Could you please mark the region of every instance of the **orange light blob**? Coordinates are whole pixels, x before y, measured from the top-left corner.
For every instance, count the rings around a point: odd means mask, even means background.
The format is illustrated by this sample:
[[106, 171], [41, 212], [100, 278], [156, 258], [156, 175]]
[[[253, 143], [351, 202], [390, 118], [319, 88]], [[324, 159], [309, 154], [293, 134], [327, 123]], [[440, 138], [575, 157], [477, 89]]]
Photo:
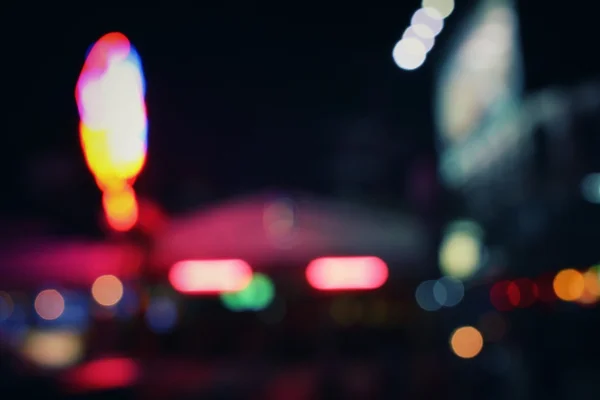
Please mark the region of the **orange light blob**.
[[480, 332], [476, 328], [469, 326], [465, 326], [454, 331], [451, 337], [450, 344], [452, 350], [459, 358], [470, 359], [476, 357], [481, 351], [483, 347], [483, 338]]
[[363, 290], [376, 289], [380, 287], [387, 281], [389, 273], [386, 263], [378, 257], [366, 256], [368, 257], [326, 257], [315, 259], [307, 266], [306, 273], [306, 277], [309, 283], [313, 288], [321, 290]]
[[138, 206], [134, 190], [129, 186], [125, 186], [120, 189], [109, 189], [104, 192], [102, 201], [107, 222], [115, 231], [124, 232], [130, 230], [135, 226], [138, 218]]
[[228, 292], [236, 292], [245, 289], [250, 283], [252, 279], [253, 273], [249, 264], [242, 260], [234, 259], [230, 260], [191, 260], [181, 261], [173, 265], [169, 274], [169, 280], [174, 289], [182, 293], [191, 294], [218, 294]]
[[129, 157], [117, 157], [113, 148], [126, 145], [123, 143], [111, 143], [111, 136], [105, 130], [96, 130], [89, 128], [84, 122], [80, 122], [80, 138], [87, 166], [93, 174], [100, 189], [105, 190], [117, 188], [125, 183], [132, 185], [144, 166], [146, 161], [146, 151], [144, 145], [139, 143], [140, 148], [139, 151], [132, 151]]
[[584, 282], [584, 290], [581, 296], [576, 301], [582, 305], [591, 305], [596, 304], [600, 296], [600, 280], [597, 272], [593, 267], [583, 274]]
[[597, 271], [592, 268], [584, 273], [584, 280], [585, 290], [593, 296], [598, 297], [600, 296], [600, 278]]
[[38, 315], [45, 320], [56, 320], [63, 314], [65, 307], [64, 297], [56, 290], [52, 289], [48, 289], [40, 292], [37, 296], [34, 303], [34, 307]]
[[112, 306], [118, 303], [123, 296], [124, 289], [121, 281], [115, 275], [104, 275], [96, 279], [92, 286], [91, 292], [94, 299], [97, 303], [103, 306]]
[[569, 302], [578, 300], [583, 294], [585, 289], [585, 281], [582, 273], [574, 269], [566, 269], [559, 272], [554, 278], [553, 285], [554, 290], [558, 298], [564, 301], [569, 301]]

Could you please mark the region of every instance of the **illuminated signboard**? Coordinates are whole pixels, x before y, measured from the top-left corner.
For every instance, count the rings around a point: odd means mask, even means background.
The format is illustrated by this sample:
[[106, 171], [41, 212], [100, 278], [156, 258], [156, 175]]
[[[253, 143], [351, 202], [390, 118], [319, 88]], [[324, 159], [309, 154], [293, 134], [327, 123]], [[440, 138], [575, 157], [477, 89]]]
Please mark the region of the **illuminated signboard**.
[[436, 121], [440, 154], [440, 174], [445, 184], [452, 188], [459, 188], [491, 166], [518, 144], [520, 138], [519, 113], [522, 90], [522, 72], [517, 15], [512, 0], [484, 0], [467, 21], [457, 38], [438, 77], [436, 100]]

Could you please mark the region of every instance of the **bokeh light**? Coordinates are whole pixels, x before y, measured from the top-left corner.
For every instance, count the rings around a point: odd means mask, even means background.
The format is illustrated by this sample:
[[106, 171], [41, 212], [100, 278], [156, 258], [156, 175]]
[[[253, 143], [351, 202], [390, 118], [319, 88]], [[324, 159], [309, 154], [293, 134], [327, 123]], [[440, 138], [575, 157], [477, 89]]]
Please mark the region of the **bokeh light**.
[[470, 326], [466, 326], [456, 329], [451, 336], [450, 343], [452, 351], [460, 358], [468, 359], [476, 357], [481, 351], [483, 347], [483, 338], [480, 332], [475, 328]]
[[65, 307], [64, 297], [56, 290], [52, 289], [48, 289], [40, 292], [35, 299], [34, 306], [37, 313], [42, 319], [50, 321], [58, 319], [63, 314]]
[[450, 277], [441, 277], [435, 284], [433, 288], [434, 297], [438, 303], [445, 307], [453, 307], [459, 304], [462, 300], [464, 296], [464, 286], [461, 281]]
[[422, 7], [426, 9], [431, 9], [436, 10], [438, 15], [442, 18], [447, 18], [454, 11], [455, 5], [454, 0], [422, 0]]
[[249, 264], [242, 260], [236, 259], [224, 260], [185, 260], [175, 263], [171, 268], [169, 272], [169, 280], [174, 289], [182, 293], [191, 294], [218, 294], [228, 292], [236, 292], [242, 290], [248, 286], [252, 279], [252, 270]]
[[585, 290], [592, 295], [596, 297], [600, 296], [600, 279], [598, 275], [598, 272], [596, 268], [591, 268], [584, 273], [584, 282]]
[[387, 265], [382, 259], [372, 256], [353, 256], [349, 257], [322, 257], [312, 260], [307, 267], [305, 273], [308, 283], [314, 288], [320, 290], [330, 290], [334, 291], [347, 290], [371, 290], [380, 288], [387, 281], [389, 274]]
[[120, 232], [124, 232], [128, 231], [134, 227], [138, 219], [139, 213], [139, 209], [136, 197], [133, 188], [128, 185], [124, 185], [123, 187], [106, 189], [103, 194], [102, 201], [105, 213], [106, 220], [112, 229]]
[[554, 279], [553, 286], [555, 292], [558, 298], [564, 301], [569, 301], [569, 302], [578, 300], [583, 294], [585, 289], [585, 280], [582, 273], [574, 269], [566, 269], [559, 272]]
[[442, 16], [435, 9], [429, 8], [419, 8], [413, 15], [411, 19], [411, 24], [419, 34], [419, 36], [425, 38], [434, 37], [440, 33], [445, 25]]
[[27, 335], [22, 348], [23, 355], [30, 361], [41, 367], [48, 368], [62, 368], [70, 366], [80, 361], [84, 354], [84, 345], [81, 335], [70, 331], [34, 331]]
[[439, 302], [434, 293], [434, 289], [437, 282], [434, 280], [427, 280], [418, 285], [415, 292], [415, 298], [419, 307], [426, 311], [435, 311], [439, 310], [443, 305]]
[[515, 307], [512, 304], [516, 296], [513, 292], [512, 297], [512, 302], [510, 292], [515, 290], [515, 286], [509, 281], [501, 281], [496, 283], [491, 287], [490, 292], [490, 300], [492, 304], [497, 310], [502, 311], [506, 311], [510, 310]]
[[162, 296], [151, 299], [148, 305], [146, 312], [145, 319], [148, 326], [154, 333], [165, 333], [171, 330], [177, 322], [178, 318], [178, 310], [175, 301], [170, 298], [165, 296]]
[[402, 39], [407, 39], [411, 38], [419, 40], [425, 47], [427, 53], [433, 48], [435, 42], [435, 37], [424, 37], [419, 34], [417, 29], [413, 26], [409, 26], [403, 33]]
[[405, 70], [414, 70], [421, 66], [425, 61], [427, 53], [427, 48], [419, 39], [412, 37], [408, 37], [400, 40], [393, 49], [392, 55], [394, 60], [398, 67]]
[[509, 299], [513, 306], [523, 308], [531, 306], [537, 299], [539, 295], [538, 287], [532, 280], [525, 278], [514, 280], [509, 287]]
[[476, 273], [480, 266], [483, 249], [481, 241], [481, 228], [475, 223], [468, 221], [459, 221], [450, 225], [446, 232], [445, 236], [440, 247], [439, 257], [440, 269], [445, 275], [464, 280], [469, 278]]
[[145, 164], [147, 152], [147, 116], [145, 102], [145, 83], [140, 59], [136, 51], [127, 38], [122, 33], [114, 32], [102, 36], [90, 49], [77, 83], [75, 93], [80, 119], [80, 139], [86, 162], [96, 181], [99, 188], [104, 192], [103, 203], [106, 218], [111, 228], [117, 231], [127, 231], [133, 228], [138, 218], [138, 208], [132, 185]]
[[91, 292], [94, 299], [97, 303], [103, 306], [113, 306], [119, 302], [122, 299], [124, 291], [123, 285], [119, 278], [113, 275], [105, 275], [96, 279], [92, 286]]
[[225, 293], [221, 294], [221, 299], [225, 307], [233, 311], [250, 310], [256, 311], [264, 309], [269, 306], [273, 300], [275, 293], [274, 285], [269, 277], [260, 273], [255, 273], [249, 285], [241, 291]]

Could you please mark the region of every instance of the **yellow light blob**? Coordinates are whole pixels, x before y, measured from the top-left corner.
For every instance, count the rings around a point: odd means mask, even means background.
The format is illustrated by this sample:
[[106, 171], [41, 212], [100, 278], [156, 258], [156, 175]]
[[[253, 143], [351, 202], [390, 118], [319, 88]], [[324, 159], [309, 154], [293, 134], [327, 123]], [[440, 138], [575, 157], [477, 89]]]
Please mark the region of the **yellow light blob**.
[[130, 186], [125, 186], [119, 189], [110, 189], [105, 191], [103, 195], [103, 205], [107, 222], [116, 231], [124, 232], [133, 228], [137, 222], [139, 213], [138, 205], [135, 193]]
[[50, 331], [48, 332], [31, 332], [26, 338], [22, 350], [24, 356], [34, 363], [42, 367], [49, 368], [62, 368], [70, 366], [76, 363], [83, 357], [84, 351], [83, 340], [81, 336], [75, 333], [67, 331]]

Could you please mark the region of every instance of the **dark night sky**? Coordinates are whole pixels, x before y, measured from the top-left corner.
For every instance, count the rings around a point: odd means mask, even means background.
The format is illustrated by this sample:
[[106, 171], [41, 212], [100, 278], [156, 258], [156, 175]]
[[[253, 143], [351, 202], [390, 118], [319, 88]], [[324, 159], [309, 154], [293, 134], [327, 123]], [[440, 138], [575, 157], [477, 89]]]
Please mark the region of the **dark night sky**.
[[[168, 203], [168, 193], [173, 190], [173, 177], [200, 185], [216, 198], [272, 186], [327, 192], [329, 182], [324, 177], [339, 134], [326, 128], [336, 118], [374, 116], [383, 120], [395, 145], [411, 149], [401, 154], [432, 154], [431, 98], [433, 73], [445, 43], [471, 1], [457, 3], [457, 11], [447, 20], [447, 27], [423, 68], [412, 72], [400, 71], [391, 60], [391, 49], [409, 23], [410, 15], [421, 5], [416, 1], [344, 3], [334, 2], [295, 9], [288, 5], [272, 8], [249, 3], [212, 8], [199, 6], [173, 10], [151, 6], [117, 11], [85, 9], [48, 12], [10, 9], [4, 16], [4, 99], [4, 144], [1, 148], [2, 176], [6, 189], [1, 205], [10, 214], [49, 216], [55, 214], [87, 219], [100, 200], [80, 153], [73, 90], [88, 46], [106, 32], [118, 30], [126, 34], [139, 50], [147, 77], [150, 126], [150, 161], [139, 183], [141, 190]], [[566, 8], [565, 3], [534, 1], [521, 5], [528, 87], [539, 88], [553, 82], [575, 83], [593, 75], [599, 66], [594, 56], [583, 52], [595, 39], [593, 13]], [[47, 190], [33, 189], [32, 176], [70, 176], [62, 181], [55, 177]], [[70, 173], [52, 172], [61, 168]]]

